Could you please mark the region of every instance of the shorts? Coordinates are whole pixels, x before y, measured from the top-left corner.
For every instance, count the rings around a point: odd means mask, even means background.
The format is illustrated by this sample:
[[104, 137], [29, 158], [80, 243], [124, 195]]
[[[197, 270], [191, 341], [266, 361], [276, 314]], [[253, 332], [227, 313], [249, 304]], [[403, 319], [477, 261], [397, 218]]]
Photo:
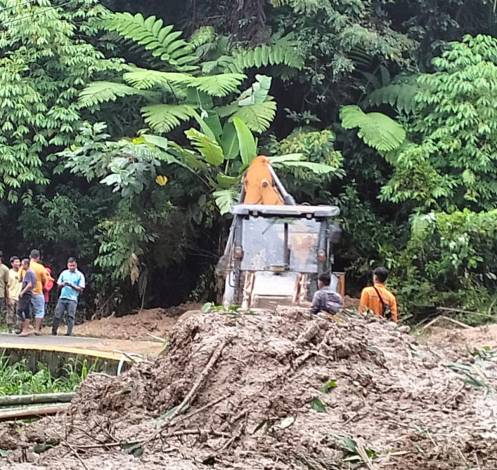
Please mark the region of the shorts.
[[33, 310], [33, 314], [36, 319], [43, 319], [45, 315], [45, 302], [44, 295], [42, 294], [33, 294], [31, 298], [31, 305]]
[[32, 318], [32, 312], [31, 303], [32, 299], [30, 295], [26, 295], [22, 297], [18, 300], [17, 307], [17, 316], [20, 321], [29, 320]]

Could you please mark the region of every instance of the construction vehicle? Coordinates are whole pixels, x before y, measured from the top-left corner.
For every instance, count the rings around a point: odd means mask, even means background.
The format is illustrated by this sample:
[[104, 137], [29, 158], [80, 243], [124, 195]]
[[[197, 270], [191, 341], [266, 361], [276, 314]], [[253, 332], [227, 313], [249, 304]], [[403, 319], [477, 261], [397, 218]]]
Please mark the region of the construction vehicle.
[[[236, 304], [243, 309], [254, 308], [273, 308], [277, 305], [299, 305], [311, 300], [316, 289], [318, 273], [331, 272], [333, 259], [332, 245], [338, 241], [340, 230], [337, 224], [333, 223], [332, 219], [340, 214], [337, 206], [321, 206], [297, 205], [294, 199], [286, 190], [271, 166], [268, 158], [259, 155], [252, 163], [245, 174], [239, 203], [232, 208], [233, 220], [224, 254], [219, 262], [216, 270], [224, 290], [222, 301], [225, 307]], [[332, 277], [336, 286], [338, 278]]]

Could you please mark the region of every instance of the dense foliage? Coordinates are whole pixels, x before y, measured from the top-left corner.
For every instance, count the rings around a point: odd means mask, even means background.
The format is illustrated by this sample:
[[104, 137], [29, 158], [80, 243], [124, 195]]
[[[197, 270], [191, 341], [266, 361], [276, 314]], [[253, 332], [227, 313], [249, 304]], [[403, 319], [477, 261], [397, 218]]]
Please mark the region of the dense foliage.
[[257, 152], [269, 155], [297, 201], [339, 204], [344, 237], [336, 252], [337, 270], [347, 270], [351, 294], [364, 285], [371, 267], [380, 263], [391, 267], [404, 312], [416, 313], [438, 304], [485, 312], [485, 319], [496, 313], [495, 204], [497, 189], [497, 118], [494, 101], [497, 91], [496, 3], [490, 0], [413, 1], [243, 0], [235, 7], [228, 1], [123, 2], [88, 0], [33, 0], [29, 5], [19, 0], [0, 0], [0, 247], [5, 253], [23, 255], [32, 247], [41, 247], [45, 261], [61, 270], [67, 255], [78, 255], [89, 278], [88, 310], [104, 314], [138, 305], [169, 304], [193, 298], [213, 297], [213, 267], [222, 250], [229, 222], [228, 210], [239, 190], [241, 175]]

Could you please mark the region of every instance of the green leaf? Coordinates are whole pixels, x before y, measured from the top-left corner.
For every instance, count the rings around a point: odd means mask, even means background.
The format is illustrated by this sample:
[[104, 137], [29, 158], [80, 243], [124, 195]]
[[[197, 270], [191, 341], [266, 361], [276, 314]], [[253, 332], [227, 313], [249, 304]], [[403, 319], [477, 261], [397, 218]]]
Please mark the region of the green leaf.
[[239, 146], [237, 134], [236, 130], [232, 122], [226, 122], [223, 128], [221, 139], [221, 143], [225, 157], [225, 158], [230, 160], [234, 159], [238, 156], [240, 151]]
[[340, 111], [341, 125], [346, 129], [358, 128], [358, 136], [368, 145], [381, 152], [387, 152], [397, 149], [404, 141], [406, 137], [406, 133], [403, 127], [398, 123], [389, 117], [381, 113], [364, 113], [358, 106], [352, 105], [347, 106], [343, 106]]
[[304, 160], [304, 155], [301, 153], [296, 153], [292, 154], [288, 154], [271, 157], [268, 157], [272, 165], [273, 164], [277, 164], [281, 163], [282, 164], [293, 161], [300, 161]]
[[214, 166], [220, 165], [224, 160], [224, 156], [223, 151], [220, 145], [214, 140], [210, 137], [192, 128], [184, 133], [192, 143], [192, 144], [202, 155], [208, 163]]
[[329, 392], [337, 387], [337, 382], [335, 379], [331, 379], [324, 383], [320, 389], [321, 392], [324, 393], [329, 393]]
[[222, 189], [228, 189], [237, 184], [240, 183], [240, 178], [231, 176], [228, 176], [221, 173], [218, 173], [216, 177], [217, 182]]
[[170, 131], [181, 124], [181, 122], [187, 121], [194, 116], [196, 112], [194, 107], [190, 105], [157, 104], [143, 107], [141, 110], [145, 121], [151, 128], [158, 132], [162, 132], [166, 133]]
[[168, 139], [165, 138], [161, 136], [149, 134], [144, 134], [140, 137], [142, 137], [145, 143], [150, 144], [159, 148], [162, 150], [167, 150], [169, 146], [169, 144]]
[[226, 189], [224, 190], [218, 190], [213, 193], [215, 200], [216, 204], [220, 210], [221, 216], [230, 212], [232, 207], [235, 200], [236, 194], [232, 189]]
[[268, 95], [271, 84], [272, 78], [262, 75], [256, 75], [256, 82], [252, 84], [251, 88], [242, 93], [238, 101], [239, 106], [246, 106], [263, 103], [265, 102]]
[[281, 162], [274, 165], [276, 166], [289, 167], [304, 168], [309, 170], [316, 174], [320, 175], [327, 174], [335, 170], [334, 168], [326, 164], [320, 163], [311, 162], [303, 161], [286, 161], [285, 163]]
[[318, 412], [322, 413], [326, 412], [326, 408], [323, 402], [318, 398], [314, 398], [311, 402], [311, 408]]
[[79, 101], [80, 106], [85, 107], [93, 106], [104, 102], [115, 101], [120, 97], [136, 95], [144, 95], [144, 92], [135, 88], [129, 86], [125, 84], [112, 82], [101, 81], [97, 81], [90, 84], [80, 92]]
[[237, 134], [242, 162], [245, 166], [250, 164], [250, 163], [257, 155], [257, 148], [255, 140], [250, 130], [240, 118], [236, 117], [232, 120]]

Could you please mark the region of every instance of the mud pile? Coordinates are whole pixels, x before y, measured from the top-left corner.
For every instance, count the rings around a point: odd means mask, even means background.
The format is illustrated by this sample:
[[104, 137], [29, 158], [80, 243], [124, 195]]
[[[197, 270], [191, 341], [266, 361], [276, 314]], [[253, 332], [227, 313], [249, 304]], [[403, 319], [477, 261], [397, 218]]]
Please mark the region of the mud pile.
[[10, 468], [92, 468], [251, 469], [348, 469], [353, 468], [418, 470], [497, 469], [497, 401], [492, 389], [497, 385], [496, 362], [488, 352], [476, 358], [465, 351], [421, 345], [401, 327], [381, 321], [351, 317], [320, 319], [300, 310], [280, 308], [277, 312], [260, 312], [247, 314], [191, 313], [182, 317], [172, 330], [168, 351], [154, 362], [139, 364], [124, 376], [116, 378], [99, 374], [91, 375], [82, 386], [67, 416], [42, 420], [24, 429], [9, 427], [3, 434], [14, 450], [8, 456]]

